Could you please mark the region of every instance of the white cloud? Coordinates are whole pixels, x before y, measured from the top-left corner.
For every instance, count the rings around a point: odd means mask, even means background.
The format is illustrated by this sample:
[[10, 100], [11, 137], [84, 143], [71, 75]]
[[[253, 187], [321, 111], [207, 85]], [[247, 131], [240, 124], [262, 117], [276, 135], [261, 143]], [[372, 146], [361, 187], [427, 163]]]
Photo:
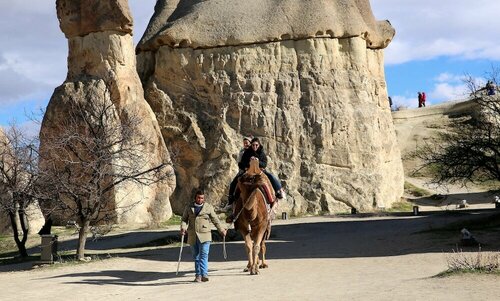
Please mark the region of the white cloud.
[[447, 101], [463, 99], [467, 98], [468, 94], [468, 90], [466, 85], [462, 83], [461, 84], [441, 83], [437, 83], [434, 87], [433, 91], [430, 92], [428, 99], [436, 101]]
[[434, 80], [440, 83], [446, 82], [449, 83], [451, 82], [456, 83], [463, 83], [466, 77], [465, 75], [459, 75], [446, 72], [444, 72], [435, 77]]
[[58, 22], [55, 12], [55, 2], [46, 0], [28, 1], [12, 1], [0, 0], [0, 39], [2, 43], [0, 50], [0, 108], [27, 102], [46, 102], [55, 87], [62, 83], [66, 75], [67, 42], [58, 27]]
[[[7, 0], [0, 0], [0, 39], [1, 43], [0, 52], [0, 109], [17, 104], [35, 101], [40, 104], [46, 104], [55, 87], [63, 83], [67, 72], [67, 40], [59, 27], [54, 0], [17, 1]], [[129, 4], [135, 21], [135, 32], [134, 39], [137, 43], [144, 31], [154, 10], [155, 0], [130, 0]]]
[[416, 97], [412, 97], [397, 95], [391, 97], [393, 101], [393, 108], [414, 108], [418, 107], [418, 101]]
[[397, 0], [371, 0], [372, 8], [377, 19], [388, 19], [396, 30], [396, 37], [386, 50], [386, 64], [397, 64], [415, 60], [424, 60], [444, 56], [455, 56], [468, 59], [487, 59], [500, 60], [500, 31], [496, 30], [500, 25], [498, 14], [500, 10], [500, 1], [482, 0], [477, 0], [473, 2], [469, 0], [407, 0], [403, 1]]
[[[389, 19], [397, 31], [396, 37], [386, 50], [385, 58], [387, 64], [396, 64], [416, 60], [424, 60], [444, 56], [452, 56], [465, 59], [487, 58], [500, 61], [500, 31], [495, 29], [500, 28], [500, 19], [498, 15], [500, 8], [500, 1], [484, 0], [471, 1], [467, 0], [370, 0], [376, 19]], [[67, 49], [67, 41], [59, 28], [54, 0], [0, 0], [0, 109], [15, 104], [30, 102], [46, 103], [56, 86], [60, 85], [66, 77]], [[428, 94], [431, 102], [439, 99], [446, 100], [456, 98], [463, 90], [462, 83], [458, 81], [456, 75], [442, 75], [436, 78], [431, 90]], [[154, 10], [155, 0], [128, 0], [135, 21], [134, 40], [136, 44], [141, 37]], [[412, 107], [417, 106], [416, 95], [392, 96], [395, 105], [399, 103]]]
[[4, 60], [0, 56], [0, 108], [4, 108], [19, 102], [30, 100], [43, 98], [47, 96], [47, 91], [50, 91], [51, 86], [41, 81], [33, 80], [15, 70], [10, 63]]

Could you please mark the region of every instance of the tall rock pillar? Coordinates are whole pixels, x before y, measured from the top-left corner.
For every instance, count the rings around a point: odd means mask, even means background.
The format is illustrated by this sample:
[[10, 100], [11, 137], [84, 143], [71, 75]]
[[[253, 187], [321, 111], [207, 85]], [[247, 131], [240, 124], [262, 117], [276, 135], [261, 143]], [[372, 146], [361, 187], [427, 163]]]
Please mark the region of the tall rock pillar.
[[[60, 122], [69, 116], [77, 103], [85, 103], [88, 97], [94, 97], [111, 101], [116, 122], [123, 122], [132, 117], [142, 119], [140, 126], [135, 132], [138, 137], [126, 137], [132, 140], [148, 136], [147, 142], [141, 144], [141, 152], [149, 158], [148, 166], [153, 167], [165, 162], [170, 162], [169, 154], [159, 128], [155, 115], [145, 100], [142, 86], [136, 70], [136, 59], [132, 36], [133, 23], [127, 0], [56, 0], [57, 13], [61, 28], [69, 42], [68, 71], [66, 81], [56, 89], [47, 108], [41, 131], [41, 147], [44, 148], [44, 137], [48, 135], [53, 137], [58, 135]], [[110, 195], [115, 200], [117, 211], [117, 223], [124, 225], [149, 225], [163, 221], [171, 216], [170, 196], [175, 187], [175, 175], [168, 181], [146, 186], [135, 183], [128, 183], [117, 186]]]

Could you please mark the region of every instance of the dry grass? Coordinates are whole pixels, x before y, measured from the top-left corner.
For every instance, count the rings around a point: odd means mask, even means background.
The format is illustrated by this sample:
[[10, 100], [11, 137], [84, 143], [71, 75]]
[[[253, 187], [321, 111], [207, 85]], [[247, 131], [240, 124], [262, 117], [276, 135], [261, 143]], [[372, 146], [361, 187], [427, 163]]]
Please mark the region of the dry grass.
[[160, 228], [164, 228], [170, 226], [179, 226], [180, 228], [181, 220], [181, 216], [173, 214], [171, 218], [165, 221], [160, 224]]
[[[12, 254], [15, 254], [19, 251], [12, 235], [6, 235], [4, 236], [0, 236], [0, 257], [8, 256], [12, 256]], [[29, 235], [26, 244], [26, 248], [31, 248], [39, 244], [40, 243], [40, 239], [38, 235], [34, 236], [35, 235]]]
[[423, 188], [418, 187], [406, 181], [405, 181], [404, 185], [404, 189], [405, 193], [415, 197], [420, 197], [429, 196], [433, 194], [429, 191]]
[[396, 202], [391, 205], [393, 206], [385, 211], [389, 212], [412, 212], [414, 204], [403, 198], [398, 202]]
[[466, 273], [477, 273], [496, 274], [500, 274], [500, 252], [482, 252], [480, 247], [477, 252], [464, 252], [460, 249], [454, 250], [450, 253], [446, 255], [448, 270], [436, 276], [442, 277]]

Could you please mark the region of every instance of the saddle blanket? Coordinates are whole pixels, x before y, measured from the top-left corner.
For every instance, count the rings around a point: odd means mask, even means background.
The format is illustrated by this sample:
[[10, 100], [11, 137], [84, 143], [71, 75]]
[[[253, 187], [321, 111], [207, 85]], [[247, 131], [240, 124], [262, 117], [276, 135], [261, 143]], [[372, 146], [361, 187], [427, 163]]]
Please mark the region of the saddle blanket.
[[271, 205], [272, 204], [274, 203], [275, 199], [271, 192], [271, 190], [269, 186], [265, 184], [260, 186], [259, 187], [259, 188], [262, 192], [266, 199], [267, 204]]

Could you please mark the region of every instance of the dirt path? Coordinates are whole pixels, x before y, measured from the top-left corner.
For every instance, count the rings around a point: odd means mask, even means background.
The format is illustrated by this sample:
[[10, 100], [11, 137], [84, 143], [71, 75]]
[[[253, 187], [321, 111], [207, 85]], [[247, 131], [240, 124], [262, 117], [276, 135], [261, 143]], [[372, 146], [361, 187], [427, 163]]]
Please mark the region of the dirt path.
[[[431, 277], [446, 269], [445, 251], [450, 251], [456, 241], [455, 237], [437, 238], [416, 232], [441, 225], [461, 217], [443, 214], [414, 217], [340, 218], [315, 217], [276, 222], [268, 249], [269, 269], [262, 270], [260, 276], [249, 276], [241, 270], [246, 264], [242, 242], [232, 242], [227, 245], [229, 260], [223, 261], [221, 244], [214, 244], [211, 249], [210, 260], [210, 281], [206, 283], [193, 283], [193, 266], [188, 248], [184, 250], [180, 276], [175, 276], [176, 264], [179, 248], [134, 249], [118, 258], [94, 262], [88, 264], [59, 267], [28, 271], [0, 273], [0, 284], [1, 300], [190, 300], [197, 298], [208, 300], [471, 300], [498, 300], [500, 289], [497, 276], [471, 276], [440, 279]], [[476, 214], [492, 214], [484, 211]]]
[[494, 200], [498, 193], [486, 191], [483, 187], [479, 187], [471, 184], [466, 187], [456, 184], [450, 184], [446, 186], [442, 186], [430, 183], [430, 179], [420, 178], [415, 178], [407, 177], [406, 181], [418, 187], [421, 187], [434, 194], [439, 194], [443, 197], [440, 199], [435, 199], [426, 197], [420, 198], [410, 198], [415, 204], [419, 205], [421, 211], [433, 211], [440, 210], [444, 211], [457, 210], [459, 204], [460, 204], [465, 200], [468, 209], [490, 209], [495, 208]]

